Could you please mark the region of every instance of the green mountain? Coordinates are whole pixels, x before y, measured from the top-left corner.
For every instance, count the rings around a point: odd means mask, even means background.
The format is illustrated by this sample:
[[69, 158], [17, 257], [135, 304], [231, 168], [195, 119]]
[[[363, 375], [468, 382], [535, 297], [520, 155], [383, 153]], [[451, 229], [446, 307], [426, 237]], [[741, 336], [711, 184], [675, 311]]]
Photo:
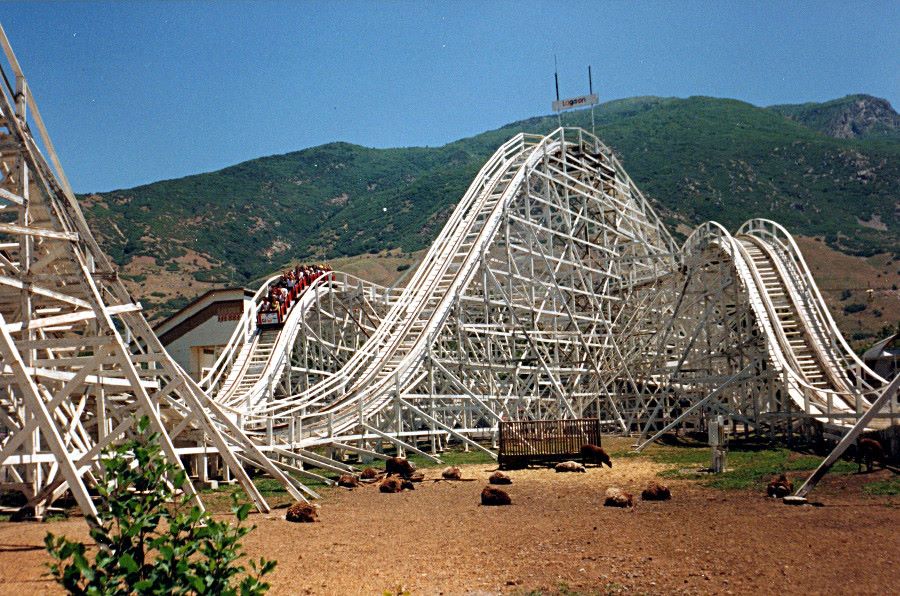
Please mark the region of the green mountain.
[[[215, 172], [82, 197], [85, 212], [104, 247], [132, 281], [149, 282], [156, 273], [177, 272], [196, 282], [247, 283], [293, 260], [324, 259], [394, 248], [407, 252], [427, 247], [479, 168], [496, 147], [518, 131], [545, 133], [559, 126], [556, 116], [532, 118], [436, 148], [372, 149], [346, 143], [333, 143], [286, 154], [252, 160]], [[705, 97], [677, 98], [640, 97], [603, 103], [595, 110], [596, 134], [613, 148], [638, 186], [659, 205], [661, 214], [673, 228], [713, 219], [733, 229], [751, 216], [776, 219], [796, 234], [823, 237], [830, 246], [851, 254], [900, 253], [900, 137], [884, 133], [897, 113], [882, 114], [859, 138], [834, 138], [823, 123], [840, 102], [761, 108], [740, 101]], [[588, 110], [563, 114], [563, 125], [591, 128], [591, 116]], [[195, 291], [152, 293], [160, 300]]]

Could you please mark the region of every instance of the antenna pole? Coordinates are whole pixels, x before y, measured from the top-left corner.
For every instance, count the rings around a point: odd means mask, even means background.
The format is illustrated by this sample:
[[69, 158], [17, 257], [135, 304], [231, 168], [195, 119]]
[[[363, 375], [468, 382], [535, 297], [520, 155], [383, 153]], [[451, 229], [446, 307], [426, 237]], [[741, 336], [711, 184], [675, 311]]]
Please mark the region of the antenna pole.
[[[591, 105], [591, 117], [592, 135], [596, 137], [595, 128], [595, 122], [594, 113], [595, 105], [593, 102]], [[589, 84], [589, 94], [593, 96], [592, 77], [591, 67], [589, 64], [588, 68]]]
[[[560, 100], [559, 90], [558, 75], [558, 70], [557, 57], [554, 53], [554, 72], [556, 95], [556, 99], [558, 103]], [[557, 111], [558, 120], [558, 124], [560, 128], [562, 127], [561, 120], [561, 112]]]

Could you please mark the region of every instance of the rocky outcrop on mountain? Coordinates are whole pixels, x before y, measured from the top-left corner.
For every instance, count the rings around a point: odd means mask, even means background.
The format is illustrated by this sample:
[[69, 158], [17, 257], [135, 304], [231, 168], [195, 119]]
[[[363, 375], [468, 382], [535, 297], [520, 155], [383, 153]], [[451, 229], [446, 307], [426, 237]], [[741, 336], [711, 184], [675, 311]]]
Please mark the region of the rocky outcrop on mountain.
[[864, 136], [871, 132], [900, 131], [900, 117], [887, 100], [868, 96], [861, 96], [853, 101], [843, 110], [836, 113], [829, 123], [825, 133], [837, 138], [856, 138]]
[[840, 99], [818, 104], [812, 103], [796, 105], [772, 106], [771, 109], [779, 112], [789, 118], [825, 134], [840, 139], [851, 139], [872, 136], [889, 136], [900, 135], [900, 116], [886, 99], [861, 94], [848, 96]]

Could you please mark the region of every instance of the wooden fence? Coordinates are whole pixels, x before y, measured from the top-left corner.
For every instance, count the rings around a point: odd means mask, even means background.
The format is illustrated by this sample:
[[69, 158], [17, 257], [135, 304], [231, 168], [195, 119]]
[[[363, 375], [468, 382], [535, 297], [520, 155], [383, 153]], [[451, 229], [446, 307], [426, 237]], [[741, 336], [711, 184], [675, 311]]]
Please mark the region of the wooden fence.
[[582, 419], [551, 420], [533, 421], [501, 421], [499, 427], [499, 448], [498, 461], [501, 469], [519, 468], [534, 464], [543, 464], [580, 458], [581, 447], [586, 444], [601, 445], [601, 436], [599, 420], [595, 418]]

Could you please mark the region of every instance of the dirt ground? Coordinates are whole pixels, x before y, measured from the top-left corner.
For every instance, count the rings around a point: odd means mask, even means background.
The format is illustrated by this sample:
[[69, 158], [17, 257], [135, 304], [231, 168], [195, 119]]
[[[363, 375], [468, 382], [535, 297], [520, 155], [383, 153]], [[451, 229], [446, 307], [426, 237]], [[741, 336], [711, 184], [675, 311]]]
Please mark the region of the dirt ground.
[[[823, 506], [790, 507], [751, 491], [716, 491], [685, 480], [667, 481], [674, 493], [671, 502], [639, 502], [632, 511], [602, 507], [603, 491], [613, 485], [636, 493], [663, 468], [645, 458], [616, 459], [614, 469], [589, 468], [587, 474], [556, 474], [552, 470], [536, 469], [510, 472], [514, 483], [507, 488], [514, 504], [509, 507], [481, 507], [478, 498], [493, 465], [463, 465], [463, 475], [474, 482], [433, 482], [440, 470], [427, 469], [427, 479], [412, 492], [381, 494], [375, 486], [330, 490], [322, 501], [318, 524], [291, 524], [282, 520], [283, 508], [268, 516], [250, 516], [258, 528], [245, 539], [246, 553], [279, 560], [271, 580], [273, 594], [378, 594], [408, 591], [413, 594], [564, 593], [734, 594], [761, 593], [828, 593], [895, 594], [900, 581], [900, 502], [897, 498], [868, 496], [859, 491], [861, 484], [892, 472], [828, 477], [813, 495]], [[39, 524], [0, 523], [0, 594], [55, 594], [55, 585], [42, 575], [47, 560], [42, 539], [47, 530], [87, 539], [83, 519]]]

